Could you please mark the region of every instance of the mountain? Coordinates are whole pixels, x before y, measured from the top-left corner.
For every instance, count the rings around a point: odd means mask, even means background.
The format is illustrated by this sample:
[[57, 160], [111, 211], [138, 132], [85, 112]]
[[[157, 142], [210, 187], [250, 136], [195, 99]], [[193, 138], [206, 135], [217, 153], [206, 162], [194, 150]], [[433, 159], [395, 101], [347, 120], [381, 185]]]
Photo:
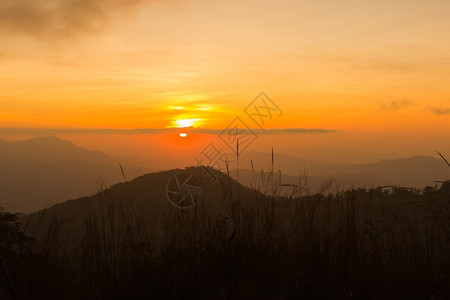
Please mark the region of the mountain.
[[[280, 191], [282, 195], [289, 195], [292, 193], [293, 189], [292, 185], [296, 185], [302, 189], [305, 194], [307, 190], [311, 193], [326, 191], [326, 184], [332, 180], [333, 184], [328, 191], [335, 192], [337, 187], [340, 190], [359, 187], [374, 188], [380, 186], [393, 185], [393, 182], [384, 179], [367, 172], [356, 173], [352, 174], [326, 175], [310, 176], [307, 171], [306, 173], [301, 173], [296, 176], [289, 175], [284, 173], [280, 173], [281, 178], [280, 183], [282, 186]], [[258, 170], [260, 171], [241, 169], [239, 171], [239, 182], [244, 185], [255, 189], [262, 192], [270, 192], [272, 188], [270, 181], [270, 172]], [[237, 179], [237, 174], [236, 170], [232, 170], [230, 173], [231, 178]]]
[[149, 171], [141, 161], [137, 159], [119, 158], [111, 157], [100, 151], [90, 151], [77, 146], [70, 142], [54, 137], [40, 137], [27, 140], [13, 141], [0, 140], [0, 206], [11, 212], [19, 211], [29, 213], [63, 200], [93, 193], [97, 183], [104, 181], [109, 184], [117, 183], [123, 179], [119, 163], [123, 166], [126, 175], [129, 179]]
[[[183, 175], [194, 176], [198, 181], [200, 189], [197, 206], [218, 211], [225, 209], [226, 198], [237, 199], [238, 191], [240, 199], [253, 199], [257, 196], [263, 197], [263, 195], [247, 187], [240, 185], [234, 180], [222, 173], [214, 180], [205, 170], [215, 171], [202, 167], [190, 167], [185, 169], [176, 169], [151, 173], [140, 176], [130, 181], [115, 184], [90, 196], [81, 197], [60, 203], [34, 213], [26, 215], [22, 215], [21, 219], [27, 234], [42, 240], [46, 238], [43, 234], [47, 234], [50, 227], [57, 228], [59, 235], [63, 232], [79, 232], [80, 228], [86, 225], [85, 221], [92, 216], [96, 221], [103, 217], [115, 218], [116, 222], [131, 222], [138, 221], [140, 216], [144, 215], [147, 220], [151, 218], [151, 222], [160, 222], [166, 213], [179, 209], [169, 201], [168, 190], [174, 187], [170, 185], [176, 175], [179, 180]], [[194, 189], [186, 191], [192, 195]], [[186, 212], [191, 211], [186, 208]]]
[[[444, 181], [450, 178], [450, 172], [448, 167], [441, 158], [426, 156], [416, 156], [407, 158], [383, 160], [376, 161], [372, 163], [356, 164], [336, 164], [329, 162], [274, 153], [274, 170], [282, 173], [283, 183], [294, 183], [298, 182], [299, 177], [303, 177], [304, 172], [308, 174], [308, 182], [313, 191], [321, 186], [324, 181], [330, 178], [338, 178], [343, 187], [372, 187], [382, 185], [395, 185], [407, 187], [423, 188], [426, 186], [434, 185], [433, 181]], [[247, 185], [254, 181], [253, 170], [249, 176], [247, 171], [253, 168], [256, 172], [257, 178], [260, 177], [261, 170], [270, 170], [271, 160], [271, 154], [252, 151], [243, 154], [239, 161], [240, 171], [244, 174], [241, 178], [243, 183]], [[229, 174], [236, 178], [235, 170]]]
[[[199, 195], [197, 207], [201, 210], [183, 210], [188, 214], [193, 213], [202, 219], [202, 209], [215, 211], [222, 214], [229, 208], [230, 201], [226, 199], [246, 199], [240, 204], [251, 203], [253, 199], [262, 199], [265, 192], [271, 193], [271, 184], [264, 184], [262, 178], [267, 182], [268, 172], [259, 173], [248, 170], [239, 170], [239, 182], [225, 174], [221, 173], [217, 180], [212, 180], [206, 171], [213, 171], [212, 169], [201, 167], [190, 167], [185, 169], [176, 169], [151, 173], [140, 176], [130, 181], [117, 183], [90, 196], [80, 197], [54, 205], [50, 207], [31, 214], [20, 216], [27, 234], [40, 240], [53, 239], [48, 234], [55, 234], [64, 239], [65, 233], [71, 233], [71, 238], [82, 238], [84, 230], [88, 230], [89, 222], [101, 222], [105, 219], [109, 220], [111, 226], [120, 226], [125, 231], [130, 227], [139, 227], [142, 222], [149, 222], [157, 224], [164, 224], [167, 216], [175, 211], [180, 211], [169, 200], [173, 190], [174, 177], [178, 178], [180, 192], [184, 191], [186, 195]], [[341, 190], [351, 186], [342, 186], [344, 181], [350, 183], [351, 179], [360, 181], [353, 186], [360, 186], [374, 187], [374, 184], [365, 184], [365, 180], [372, 183], [378, 181], [380, 185], [386, 184], [383, 180], [368, 173], [359, 173], [352, 176], [339, 176]], [[328, 177], [319, 177], [309, 177], [307, 182], [311, 193], [318, 192]], [[184, 179], [180, 179], [182, 174], [185, 179], [192, 175], [198, 179], [197, 185], [184, 186], [184, 190], [181, 187]], [[296, 184], [300, 178], [281, 174], [281, 184], [291, 183]], [[282, 196], [289, 195], [289, 189], [283, 189], [277, 194]], [[304, 177], [300, 185], [304, 187]], [[334, 191], [333, 185], [330, 191]], [[252, 185], [255, 189], [248, 187]], [[394, 165], [400, 162], [395, 161]], [[379, 163], [383, 165], [384, 161]]]
[[[310, 159], [306, 157], [288, 155], [280, 153], [274, 152], [274, 163], [275, 169], [280, 170], [286, 174], [296, 174], [300, 171], [305, 169], [309, 169], [316, 166], [327, 165], [332, 165], [333, 163], [329, 161], [323, 160]], [[240, 155], [239, 160], [239, 164], [240, 168], [245, 169], [251, 169], [253, 164], [254, 169], [259, 170], [261, 169], [268, 170], [270, 167], [272, 159], [272, 155], [271, 153], [256, 151], [246, 151]], [[234, 157], [230, 157], [230, 159], [237, 159]]]
[[[70, 142], [53, 137], [42, 137], [28, 140], [12, 142], [0, 139], [0, 206], [11, 212], [19, 211], [29, 213], [62, 201], [92, 194], [96, 191], [97, 183], [104, 181], [110, 185], [124, 180], [118, 163], [123, 166], [127, 180], [146, 173], [167, 168], [168, 163], [173, 168], [181, 164], [173, 159], [154, 158], [149, 161], [145, 160], [112, 157], [100, 151], [90, 151], [77, 146]], [[449, 179], [450, 173], [447, 165], [439, 158], [420, 156], [401, 159], [381, 160], [373, 163], [357, 164], [335, 164], [326, 161], [303, 158], [274, 153], [274, 169], [282, 172], [281, 184], [297, 184], [304, 173], [308, 174], [307, 179], [308, 187], [311, 192], [317, 192], [329, 178], [336, 178], [341, 189], [352, 187], [373, 187], [383, 185], [396, 185], [421, 188], [434, 184], [433, 181], [441, 181]], [[253, 167], [257, 178], [261, 176], [260, 169], [269, 170], [272, 160], [272, 154], [254, 151], [245, 151], [239, 159], [240, 175], [240, 182], [245, 185], [255, 187], [263, 187], [263, 183], [255, 181]], [[232, 171], [231, 176], [237, 177]]]
[[448, 167], [442, 159], [426, 156], [415, 156], [409, 158], [386, 160], [381, 160], [373, 163], [365, 164], [348, 164], [329, 166], [318, 166], [311, 168], [310, 173], [316, 175], [332, 175], [336, 176], [338, 174], [343, 175], [363, 173], [369, 173], [394, 185], [398, 185], [406, 187], [413, 187], [422, 188], [426, 186], [434, 185], [433, 181], [444, 181], [450, 178], [450, 171]]

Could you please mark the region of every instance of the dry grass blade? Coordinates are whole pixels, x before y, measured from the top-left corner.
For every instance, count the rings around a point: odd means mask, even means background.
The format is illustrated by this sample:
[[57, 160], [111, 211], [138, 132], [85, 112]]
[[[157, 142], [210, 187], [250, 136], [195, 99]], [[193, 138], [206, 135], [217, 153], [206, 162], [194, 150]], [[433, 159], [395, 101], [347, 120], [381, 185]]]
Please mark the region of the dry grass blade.
[[273, 148], [272, 146], [271, 153], [271, 169], [273, 173], [274, 167], [274, 153]]
[[450, 167], [450, 164], [444, 156], [438, 151], [436, 151], [442, 159], [446, 162], [449, 167]]
[[127, 179], [122, 165], [120, 164], [122, 163], [119, 163], [120, 169], [126, 185], [127, 191], [129, 195], [129, 196], [131, 200], [132, 195], [131, 197], [131, 192], [130, 188], [128, 184], [128, 180]]
[[10, 290], [12, 295], [15, 296], [16, 294], [16, 292], [14, 286], [7, 270], [5, 265], [3, 261], [3, 257], [1, 255], [0, 258], [0, 265], [4, 275], [6, 279]]
[[257, 185], [256, 181], [255, 172], [253, 161], [254, 160], [251, 160], [252, 174], [252, 178], [253, 182], [252, 182], [254, 186], [254, 187], [252, 188], [257, 189]]
[[125, 175], [124, 170], [120, 162], [119, 164], [123, 178], [124, 178], [125, 182], [127, 182], [126, 176]]

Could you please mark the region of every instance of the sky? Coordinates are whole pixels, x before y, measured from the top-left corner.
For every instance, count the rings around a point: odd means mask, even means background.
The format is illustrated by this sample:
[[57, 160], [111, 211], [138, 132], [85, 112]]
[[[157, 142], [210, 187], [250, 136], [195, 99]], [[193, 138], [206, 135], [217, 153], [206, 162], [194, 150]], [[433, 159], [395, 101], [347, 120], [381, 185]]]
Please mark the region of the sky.
[[[280, 0], [275, 1], [137, 0], [1, 0], [0, 8], [0, 138], [16, 139], [42, 134], [36, 129], [48, 129], [42, 133], [67, 137], [84, 146], [119, 155], [145, 155], [150, 143], [160, 153], [181, 154], [175, 150], [189, 148], [191, 153], [199, 152], [212, 137], [217, 138], [237, 117], [251, 129], [259, 128], [259, 140], [251, 147], [265, 151], [275, 144], [280, 152], [295, 154], [301, 148], [335, 148], [372, 153], [360, 158], [369, 160], [384, 156], [398, 157], [417, 154], [433, 155], [437, 149], [450, 156], [450, 17], [450, 2], [442, 0], [420, 1], [409, 0], [373, 1], [342, 0], [302, 1]], [[262, 127], [245, 112], [247, 107], [253, 108], [262, 90], [276, 109]], [[192, 130], [186, 138], [179, 138], [176, 127], [192, 126], [200, 131]], [[154, 132], [124, 134], [116, 130], [132, 130], [137, 128], [153, 128]], [[113, 130], [108, 134], [93, 132], [98, 129]], [[128, 146], [124, 148], [123, 140], [126, 136]]]

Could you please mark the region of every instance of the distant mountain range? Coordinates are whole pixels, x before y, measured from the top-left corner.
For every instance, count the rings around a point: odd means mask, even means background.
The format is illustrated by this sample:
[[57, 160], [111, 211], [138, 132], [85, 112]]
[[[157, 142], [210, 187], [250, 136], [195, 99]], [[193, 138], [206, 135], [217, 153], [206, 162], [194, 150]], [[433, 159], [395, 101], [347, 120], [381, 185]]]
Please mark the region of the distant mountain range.
[[386, 160], [381, 160], [374, 163], [366, 164], [350, 164], [330, 166], [319, 166], [311, 169], [311, 173], [323, 175], [330, 174], [339, 174], [348, 175], [362, 173], [368, 173], [379, 178], [381, 178], [394, 185], [398, 185], [406, 187], [415, 187], [422, 188], [426, 186], [434, 185], [433, 181], [442, 181], [450, 178], [450, 170], [442, 159], [426, 156], [415, 156], [409, 158]]
[[[342, 188], [357, 187], [375, 187], [381, 185], [394, 185], [408, 187], [423, 188], [427, 186], [434, 185], [434, 181], [443, 181], [450, 178], [450, 170], [446, 164], [440, 157], [420, 156], [416, 156], [407, 158], [386, 160], [380, 160], [373, 163], [357, 164], [335, 164], [322, 161], [312, 160], [277, 154], [275, 152], [274, 157], [274, 171], [282, 170], [282, 183], [297, 183], [301, 177], [304, 181], [306, 173], [309, 186], [315, 191], [321, 186], [324, 181], [332, 177], [337, 179], [340, 183]], [[240, 170], [240, 179], [245, 184], [249, 184], [256, 179], [256, 183], [261, 174], [261, 170], [266, 171], [270, 170], [272, 157], [270, 153], [253, 152], [246, 152], [240, 159], [239, 165], [245, 170]], [[236, 178], [236, 171], [234, 170], [229, 174]], [[254, 171], [250, 171], [252, 163]]]
[[[313, 176], [304, 171], [295, 176], [280, 173], [280, 185], [283, 186], [279, 189], [280, 195], [290, 195], [294, 189], [293, 185], [297, 186], [297, 190], [301, 189], [303, 193], [330, 192], [335, 192], [338, 190], [344, 190], [350, 188], [356, 188], [360, 187], [375, 188], [381, 186], [394, 185], [393, 182], [376, 176], [370, 173], [366, 172], [350, 174], [331, 175], [321, 175]], [[251, 187], [261, 192], [270, 194], [273, 188], [271, 183], [270, 172], [262, 170], [249, 170], [239, 169], [239, 182], [244, 185]], [[237, 179], [237, 171], [233, 170], [229, 173], [232, 178]], [[327, 183], [332, 185], [327, 187]], [[272, 177], [276, 176], [275, 173]]]
[[[166, 166], [173, 167], [177, 160], [165, 159], [155, 159], [151, 161], [136, 159], [111, 157], [100, 151], [90, 151], [77, 146], [70, 142], [53, 137], [42, 137], [28, 140], [12, 142], [0, 139], [0, 207], [4, 207], [7, 211], [30, 213], [57, 203], [95, 193], [97, 183], [104, 181], [108, 186], [124, 181], [119, 164], [123, 167], [128, 180], [147, 173], [162, 170]], [[306, 183], [310, 192], [317, 192], [327, 180], [334, 177], [341, 189], [353, 187], [375, 187], [383, 185], [393, 185], [422, 188], [434, 184], [433, 181], [442, 181], [450, 178], [450, 170], [443, 160], [437, 157], [417, 156], [403, 159], [381, 160], [373, 163], [359, 164], [333, 164], [325, 161], [305, 159], [274, 153], [274, 171], [281, 170], [281, 184], [301, 184], [304, 188]], [[263, 182], [271, 165], [272, 158], [270, 153], [247, 151], [240, 158], [239, 182], [244, 185], [264, 191], [268, 189], [267, 184]], [[233, 178], [237, 178], [236, 169], [229, 172]], [[161, 173], [148, 174], [154, 176]], [[289, 189], [285, 188], [288, 194]]]
[[77, 146], [70, 142], [53, 137], [41, 137], [27, 140], [10, 142], [5, 140], [0, 140], [0, 206], [9, 211], [19, 211], [28, 213], [68, 199], [93, 194], [96, 190], [96, 184], [103, 181], [110, 185], [122, 181], [123, 178], [119, 164], [123, 166], [127, 176], [132, 178], [151, 171], [146, 164], [137, 159], [119, 158], [111, 157], [100, 151], [90, 151]]

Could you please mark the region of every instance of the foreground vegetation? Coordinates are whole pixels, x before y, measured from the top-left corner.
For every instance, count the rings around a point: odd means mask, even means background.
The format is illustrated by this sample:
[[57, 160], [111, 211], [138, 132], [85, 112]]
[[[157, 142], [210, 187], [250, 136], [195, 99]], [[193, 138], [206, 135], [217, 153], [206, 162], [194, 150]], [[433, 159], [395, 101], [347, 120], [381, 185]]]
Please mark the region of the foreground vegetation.
[[[401, 188], [333, 190], [331, 180], [320, 193], [306, 193], [297, 185], [289, 196], [281, 196], [273, 188], [270, 196], [255, 192], [251, 199], [245, 199], [230, 187], [228, 199], [219, 208], [210, 206], [204, 201], [192, 208], [184, 210], [173, 208], [156, 220], [150, 217], [140, 207], [132, 207], [123, 196], [111, 194], [108, 189], [102, 190], [85, 210], [82, 219], [69, 230], [62, 229], [67, 220], [52, 216], [44, 227], [44, 234], [34, 241], [24, 236], [19, 229], [16, 215], [0, 212], [0, 249], [18, 299], [290, 299], [294, 298], [315, 299], [329, 298], [382, 299], [450, 299], [450, 183], [445, 181], [439, 189], [430, 187], [420, 192]], [[0, 280], [0, 297], [12, 296], [4, 281]]]

